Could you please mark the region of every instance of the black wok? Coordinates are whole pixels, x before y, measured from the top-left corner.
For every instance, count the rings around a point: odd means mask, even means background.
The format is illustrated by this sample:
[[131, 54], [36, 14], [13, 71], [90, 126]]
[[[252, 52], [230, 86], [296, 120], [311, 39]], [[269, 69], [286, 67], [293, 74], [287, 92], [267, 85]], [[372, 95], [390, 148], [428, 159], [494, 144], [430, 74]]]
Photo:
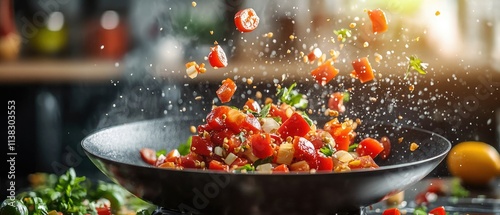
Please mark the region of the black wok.
[[[432, 171], [443, 159], [451, 147], [450, 142], [441, 136], [421, 129], [391, 125], [367, 125], [357, 128], [360, 136], [368, 135], [374, 137], [388, 136], [392, 143], [391, 156], [386, 160], [376, 160], [381, 167], [376, 170], [355, 171], [342, 173], [290, 174], [240, 174], [206, 171], [161, 169], [149, 166], [141, 160], [139, 150], [144, 147], [159, 149], [171, 149], [176, 147], [187, 139], [190, 134], [188, 126], [200, 124], [202, 121], [186, 118], [167, 118], [126, 124], [99, 131], [85, 138], [82, 142], [83, 148], [91, 160], [103, 173], [138, 197], [169, 210], [198, 214], [325, 214], [337, 212], [359, 212], [360, 207], [375, 203], [390, 195], [401, 191], [416, 183]], [[421, 146], [415, 151], [409, 151], [410, 142], [416, 142]], [[401, 137], [405, 139], [401, 144], [396, 140]]]

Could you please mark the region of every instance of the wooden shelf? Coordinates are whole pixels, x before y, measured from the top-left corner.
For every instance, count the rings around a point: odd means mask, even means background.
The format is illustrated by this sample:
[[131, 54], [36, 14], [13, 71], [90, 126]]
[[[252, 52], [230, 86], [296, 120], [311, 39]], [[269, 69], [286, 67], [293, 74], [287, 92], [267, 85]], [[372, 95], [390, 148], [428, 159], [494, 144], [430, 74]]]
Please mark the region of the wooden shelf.
[[122, 72], [120, 67], [115, 65], [117, 61], [95, 60], [19, 60], [21, 61], [7, 62], [0, 62], [0, 84], [7, 84], [30, 83], [49, 83], [72, 82], [97, 82], [110, 80], [120, 78]]

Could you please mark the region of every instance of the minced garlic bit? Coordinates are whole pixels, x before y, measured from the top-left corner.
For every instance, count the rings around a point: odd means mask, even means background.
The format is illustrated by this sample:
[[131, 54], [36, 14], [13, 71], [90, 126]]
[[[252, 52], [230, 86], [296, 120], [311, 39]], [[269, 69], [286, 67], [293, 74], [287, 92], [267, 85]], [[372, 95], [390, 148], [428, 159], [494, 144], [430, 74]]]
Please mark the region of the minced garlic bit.
[[363, 48], [364, 46], [365, 48], [369, 46], [369, 43], [365, 41], [363, 44]]
[[413, 92], [415, 88], [415, 86], [414, 85], [410, 85], [409, 88], [410, 91]]
[[377, 101], [377, 98], [375, 97], [371, 97], [370, 96], [369, 101], [373, 103]]
[[274, 32], [267, 32], [269, 33], [265, 33], [263, 36], [263, 37], [272, 38], [274, 34], [272, 33]]
[[402, 143], [404, 139], [405, 138], [402, 137], [398, 138], [398, 143]]
[[436, 11], [435, 14], [437, 16], [439, 16], [441, 14], [440, 11]]
[[410, 144], [410, 151], [412, 151], [412, 152], [418, 149], [419, 147], [419, 145], [417, 143], [413, 142]]
[[294, 35], [290, 35], [289, 38], [289, 39], [293, 41], [296, 37]]
[[196, 127], [194, 126], [190, 126], [190, 129], [191, 133], [196, 133], [197, 131]]
[[378, 63], [380, 63], [383, 58], [383, 56], [381, 54], [377, 53], [374, 54], [375, 58], [375, 61]]
[[195, 100], [201, 100], [202, 98], [202, 96], [199, 96], [195, 97]]
[[211, 29], [210, 34], [213, 35], [214, 33], [213, 29], [212, 31]]
[[398, 118], [400, 120], [404, 119], [403, 118], [403, 116], [399, 115]]
[[255, 96], [257, 99], [261, 99], [262, 97], [262, 93], [259, 91], [257, 91], [255, 95]]
[[198, 6], [197, 5], [197, 4], [194, 0], [192, 3], [193, 8], [194, 7]]
[[352, 22], [354, 23], [350, 23], [349, 26], [351, 28], [355, 28], [356, 27], [356, 23]]
[[289, 48], [287, 51], [287, 54], [290, 54], [291, 52], [291, 50]]
[[251, 85], [253, 83], [253, 79], [249, 78], [246, 80], [246, 81], [248, 85]]

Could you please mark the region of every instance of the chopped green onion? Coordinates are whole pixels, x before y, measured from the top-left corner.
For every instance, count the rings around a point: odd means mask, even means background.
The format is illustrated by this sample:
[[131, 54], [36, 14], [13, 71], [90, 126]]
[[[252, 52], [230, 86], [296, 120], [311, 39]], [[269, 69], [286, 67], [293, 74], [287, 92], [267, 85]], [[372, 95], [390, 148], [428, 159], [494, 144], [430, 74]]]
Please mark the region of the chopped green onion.
[[350, 145], [348, 149], [348, 152], [354, 152], [358, 146], [360, 144], [356, 143], [354, 143]]
[[191, 146], [192, 138], [192, 136], [190, 136], [184, 144], [179, 145], [179, 147], [177, 148], [180, 154], [181, 155], [185, 155], [189, 154]]

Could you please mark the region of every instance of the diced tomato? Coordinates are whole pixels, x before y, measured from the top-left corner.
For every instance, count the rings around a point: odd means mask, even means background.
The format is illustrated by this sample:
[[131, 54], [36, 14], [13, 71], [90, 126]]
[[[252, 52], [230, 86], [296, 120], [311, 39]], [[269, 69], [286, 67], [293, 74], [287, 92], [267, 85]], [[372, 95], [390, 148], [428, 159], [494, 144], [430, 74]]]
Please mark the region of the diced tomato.
[[263, 159], [273, 155], [273, 149], [271, 145], [271, 138], [269, 134], [267, 133], [263, 133], [265, 134], [253, 134], [250, 138], [252, 153], [257, 157], [261, 159]]
[[338, 111], [338, 112], [342, 113], [345, 111], [345, 107], [343, 103], [344, 97], [344, 93], [340, 92], [336, 92], [332, 94], [331, 94], [328, 101], [328, 108], [332, 110]]
[[250, 32], [254, 30], [258, 27], [259, 22], [259, 18], [256, 13], [252, 8], [248, 8], [239, 11], [235, 14], [234, 21], [237, 28], [240, 32]]
[[216, 92], [217, 95], [221, 102], [224, 103], [229, 102], [234, 94], [237, 88], [236, 83], [235, 85], [234, 81], [229, 78], [228, 78], [223, 81], [221, 86], [220, 87]]
[[446, 211], [444, 207], [445, 206], [439, 206], [441, 207], [437, 207], [433, 209], [430, 212], [429, 210], [429, 215], [446, 215]]
[[213, 160], [209, 162], [209, 166], [207, 167], [211, 170], [214, 170], [229, 171], [229, 166], [223, 163], [216, 160]]
[[230, 109], [227, 114], [227, 116], [225, 122], [228, 128], [235, 132], [236, 133], [238, 133], [244, 130], [256, 132], [261, 130], [261, 126], [257, 118], [250, 114], [246, 114], [236, 109]]
[[229, 110], [231, 110], [231, 107], [225, 106], [219, 106], [215, 108], [207, 115], [206, 119], [208, 127], [209, 128], [205, 128], [209, 131], [214, 130], [220, 130], [224, 128], [225, 126], [225, 120], [227, 116]]
[[163, 168], [176, 168], [176, 164], [173, 162], [168, 162], [168, 161], [163, 163], [159, 165], [158, 166], [158, 167]]
[[317, 158], [318, 164], [318, 170], [325, 170], [330, 171], [332, 170], [334, 166], [332, 157], [328, 157], [326, 156], [322, 153], [316, 153], [318, 154]]
[[333, 65], [333, 60], [329, 59], [315, 69], [311, 71], [311, 75], [314, 77], [318, 84], [322, 85], [323, 86], [325, 85], [335, 77], [339, 72]]
[[377, 168], [379, 167], [371, 157], [367, 155], [363, 156], [361, 156], [356, 158], [348, 163], [349, 168], [354, 169], [362, 169], [360, 168], [366, 169], [373, 168]]
[[279, 165], [275, 167], [274, 166], [273, 172], [289, 172], [289, 169], [287, 165], [285, 164], [281, 164]]
[[260, 113], [261, 109], [258, 103], [253, 99], [248, 99], [246, 103], [245, 104], [246, 107], [248, 107], [248, 109], [254, 112]]
[[310, 130], [311, 129], [309, 125], [306, 120], [302, 117], [302, 115], [296, 112], [288, 119], [278, 128], [277, 133], [281, 135], [281, 137], [285, 139], [286, 138], [290, 136], [294, 137], [295, 136], [299, 136], [301, 137], [306, 135]]
[[382, 143], [384, 150], [378, 155], [382, 158], [380, 159], [384, 159], [384, 160], [388, 158], [390, 154], [391, 147], [391, 143], [389, 139], [390, 138], [383, 136], [380, 140], [381, 145]]
[[388, 24], [386, 16], [384, 12], [380, 9], [377, 9], [373, 10], [367, 10], [369, 18], [371, 21], [372, 25], [372, 29], [373, 33], [382, 33], [388, 30]]
[[414, 200], [417, 205], [427, 204], [429, 201], [427, 197], [426, 192], [421, 192], [416, 195]]
[[280, 145], [283, 141], [281, 137], [279, 135], [272, 133], [274, 134], [270, 134], [271, 140], [272, 138], [272, 143], [277, 144], [275, 145]]
[[226, 55], [224, 51], [219, 45], [215, 45], [215, 46], [211, 48], [211, 51], [208, 56], [208, 59], [211, 66], [217, 68], [222, 68], [227, 66], [227, 59]]
[[324, 129], [326, 131], [330, 133], [334, 139], [336, 144], [335, 147], [336, 150], [342, 150], [347, 151], [349, 147], [349, 146], [352, 142], [355, 135], [352, 125], [346, 122], [340, 123], [337, 119], [333, 119], [325, 124]]
[[231, 163], [231, 166], [243, 166], [247, 164], [248, 164], [248, 160], [244, 158], [238, 157], [238, 159], [237, 157], [233, 163]]
[[309, 162], [303, 161], [297, 161], [299, 162], [292, 163], [290, 166], [290, 171], [292, 171], [307, 172], [311, 169], [308, 163]]
[[317, 154], [313, 144], [311, 142], [304, 138], [299, 136], [295, 136], [293, 140], [294, 152], [294, 157], [299, 160], [303, 160], [307, 162], [310, 168], [315, 169], [317, 168]]
[[188, 155], [182, 156], [178, 159], [177, 164], [185, 168], [197, 168], [201, 167], [199, 165], [203, 160], [203, 158], [201, 156], [191, 152]]
[[111, 212], [111, 208], [109, 207], [104, 206], [102, 207], [97, 207], [96, 210], [98, 215], [109, 215], [113, 214]]
[[272, 117], [279, 117], [281, 118], [281, 122], [285, 122], [288, 118], [284, 110], [281, 109], [277, 106], [273, 104], [272, 104], [270, 108], [269, 115]]
[[378, 154], [384, 150], [383, 145], [378, 141], [372, 138], [366, 138], [359, 142], [357, 149], [356, 147], [356, 151], [360, 156], [364, 156], [367, 155], [373, 158], [375, 158]]
[[391, 208], [384, 210], [384, 211], [382, 215], [399, 215], [401, 214], [399, 209], [397, 208]]
[[370, 63], [367, 57], [364, 57], [357, 59], [352, 62], [352, 67], [353, 65], [354, 70], [351, 74], [355, 77], [359, 79], [361, 83], [365, 83], [373, 80], [374, 78], [374, 74]]
[[235, 134], [232, 130], [226, 129], [222, 129], [224, 130], [215, 131], [210, 133], [210, 139], [214, 144], [216, 146], [222, 146], [224, 142], [224, 139], [229, 139]]
[[445, 195], [446, 193], [446, 187], [443, 183], [443, 181], [439, 180], [432, 180], [431, 183], [427, 189], [427, 192], [430, 193], [434, 193], [438, 195]]
[[140, 153], [142, 160], [149, 164], [154, 165], [156, 164], [157, 157], [156, 156], [156, 151], [152, 149], [148, 148], [142, 148], [140, 151]]
[[176, 149], [171, 150], [167, 155], [166, 158], [167, 163], [168, 162], [173, 162], [178, 158], [181, 156], [178, 150]]
[[191, 151], [196, 153], [197, 154], [205, 156], [210, 156], [212, 153], [213, 148], [213, 144], [211, 141], [201, 137], [197, 135], [192, 135]]

